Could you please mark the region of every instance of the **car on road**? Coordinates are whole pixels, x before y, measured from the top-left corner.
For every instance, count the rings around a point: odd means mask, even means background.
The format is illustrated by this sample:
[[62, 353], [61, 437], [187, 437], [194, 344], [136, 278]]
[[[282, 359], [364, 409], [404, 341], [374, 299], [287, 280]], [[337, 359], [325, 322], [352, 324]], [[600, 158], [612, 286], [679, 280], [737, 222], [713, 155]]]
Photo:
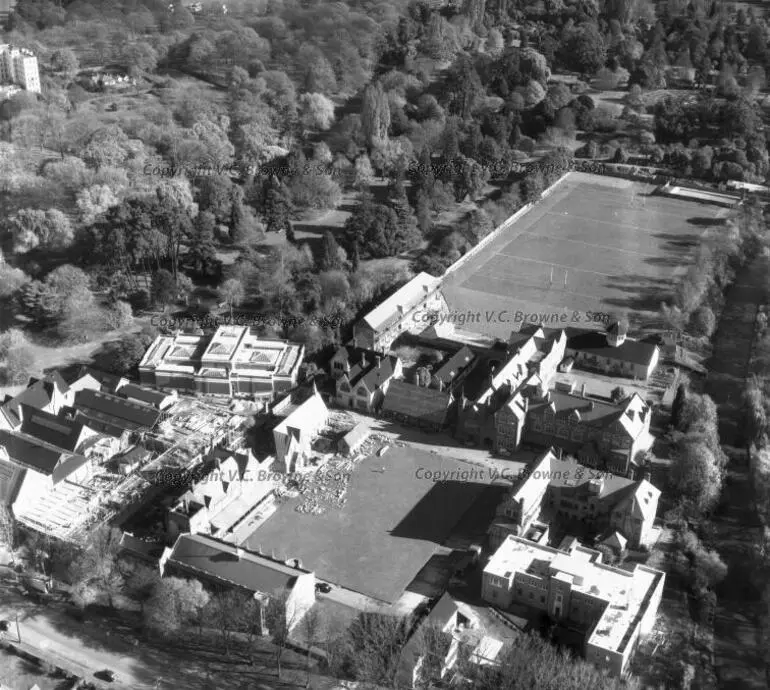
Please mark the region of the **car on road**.
[[327, 583], [322, 582], [318, 582], [315, 586], [316, 590], [323, 593], [328, 593], [331, 591], [332, 587]]
[[115, 672], [109, 669], [105, 669], [96, 673], [95, 672], [95, 676], [101, 680], [108, 681], [106, 682], [111, 682], [115, 681], [117, 677]]

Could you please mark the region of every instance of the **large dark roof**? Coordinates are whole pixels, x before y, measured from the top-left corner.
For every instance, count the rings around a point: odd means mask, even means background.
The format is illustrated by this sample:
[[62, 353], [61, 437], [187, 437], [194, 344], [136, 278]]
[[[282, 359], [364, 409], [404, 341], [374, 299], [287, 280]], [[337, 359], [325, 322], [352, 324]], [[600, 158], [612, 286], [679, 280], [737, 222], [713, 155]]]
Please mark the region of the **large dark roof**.
[[161, 413], [152, 407], [139, 402], [131, 401], [106, 393], [86, 389], [76, 392], [74, 406], [86, 416], [101, 421], [116, 425], [128, 430], [133, 430], [142, 427], [153, 428], [160, 418]]
[[69, 419], [36, 409], [23, 403], [20, 407], [22, 414], [22, 424], [19, 430], [23, 433], [67, 451], [74, 452], [78, 445], [85, 425], [79, 421]]
[[463, 346], [460, 350], [451, 357], [438, 371], [433, 374], [433, 379], [440, 382], [445, 386], [450, 385], [465, 368], [470, 366], [474, 360], [475, 356], [468, 346]]
[[117, 394], [122, 397], [140, 401], [159, 409], [162, 404], [169, 396], [167, 393], [146, 388], [133, 384], [126, 384], [118, 389]]
[[439, 390], [419, 386], [396, 380], [390, 383], [383, 405], [383, 412], [387, 412], [404, 415], [427, 423], [443, 425], [446, 423], [450, 404], [450, 394]]
[[309, 572], [288, 566], [283, 563], [242, 549], [240, 559], [237, 554], [237, 547], [232, 544], [199, 534], [192, 535], [186, 534], [178, 538], [168, 561], [168, 565], [174, 565], [203, 576], [251, 591], [271, 595], [275, 592], [290, 589], [294, 586], [297, 577]]
[[583, 353], [646, 366], [650, 364], [657, 345], [640, 341], [627, 339], [620, 345], [616, 347], [610, 346], [607, 342], [605, 334], [598, 332], [587, 332], [569, 338], [567, 344], [567, 350], [575, 350]]
[[64, 452], [41, 442], [37, 443], [5, 430], [0, 430], [0, 446], [4, 447], [11, 460], [51, 477], [56, 484], [88, 461], [85, 457]]

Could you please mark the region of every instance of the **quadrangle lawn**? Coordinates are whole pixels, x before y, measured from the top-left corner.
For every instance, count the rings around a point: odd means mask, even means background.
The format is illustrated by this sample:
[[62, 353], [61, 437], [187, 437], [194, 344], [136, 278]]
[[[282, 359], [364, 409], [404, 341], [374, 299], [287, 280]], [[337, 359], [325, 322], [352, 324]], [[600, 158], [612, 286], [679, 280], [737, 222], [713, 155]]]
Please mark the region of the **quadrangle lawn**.
[[575, 311], [584, 322], [586, 312], [626, 312], [633, 318], [650, 319], [692, 261], [694, 250], [710, 227], [716, 226], [728, 211], [724, 208], [652, 194], [654, 185], [573, 172], [530, 211], [504, 231], [475, 256], [446, 277], [442, 289], [451, 312], [507, 313], [498, 318], [491, 316], [472, 328], [499, 337], [507, 337], [513, 329], [517, 311], [528, 313], [569, 314], [571, 326], [579, 325], [571, 320]]
[[[320, 515], [301, 514], [295, 510], [302, 498], [290, 499], [246, 540], [246, 547], [285, 559], [298, 558], [320, 578], [387, 603], [395, 602], [493, 478], [489, 471], [461, 461], [406, 447], [391, 447], [383, 457], [372, 456], [362, 460], [354, 470], [348, 488], [346, 504], [339, 510], [331, 509]], [[424, 475], [428, 472], [450, 472], [471, 472], [465, 480], [435, 483]]]

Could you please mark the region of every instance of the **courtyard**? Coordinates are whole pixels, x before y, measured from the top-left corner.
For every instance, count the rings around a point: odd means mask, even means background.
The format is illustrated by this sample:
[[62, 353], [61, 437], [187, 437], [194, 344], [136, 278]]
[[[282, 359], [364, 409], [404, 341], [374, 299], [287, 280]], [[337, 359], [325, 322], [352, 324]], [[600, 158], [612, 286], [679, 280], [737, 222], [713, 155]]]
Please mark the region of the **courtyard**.
[[[345, 501], [340, 507], [318, 514], [297, 512], [304, 499], [300, 496], [286, 500], [275, 513], [244, 542], [247, 548], [270, 554], [282, 559], [299, 558], [305, 568], [313, 570], [319, 578], [387, 603], [396, 601], [453, 530], [486, 487], [493, 483], [495, 476], [489, 469], [398, 444], [391, 446], [382, 456], [370, 455], [352, 467]], [[447, 481], [433, 481], [437, 476]]]

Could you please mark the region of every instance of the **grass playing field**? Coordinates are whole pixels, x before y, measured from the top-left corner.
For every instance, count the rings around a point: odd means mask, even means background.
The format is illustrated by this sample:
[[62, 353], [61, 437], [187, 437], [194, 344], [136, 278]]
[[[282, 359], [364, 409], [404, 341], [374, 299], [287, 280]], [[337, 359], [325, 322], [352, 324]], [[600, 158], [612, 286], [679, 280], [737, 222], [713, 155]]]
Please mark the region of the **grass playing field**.
[[446, 278], [442, 290], [452, 313], [481, 312], [480, 322], [471, 323], [470, 329], [506, 338], [523, 314], [565, 315], [567, 326], [588, 326], [586, 315], [624, 312], [637, 321], [651, 318], [691, 262], [694, 250], [704, 233], [728, 212], [724, 208], [652, 194], [653, 185], [625, 180], [573, 172], [531, 210], [476, 255]]
[[[391, 447], [383, 457], [373, 456], [362, 460], [354, 470], [348, 489], [346, 504], [340, 509], [317, 515], [299, 513], [294, 509], [301, 499], [289, 500], [246, 540], [246, 546], [282, 558], [299, 558], [305, 568], [315, 571], [318, 577], [388, 603], [395, 602], [492, 479], [489, 472], [460, 461], [405, 447]], [[476, 475], [465, 475], [465, 479], [434, 484], [428, 472], [475, 471]]]

